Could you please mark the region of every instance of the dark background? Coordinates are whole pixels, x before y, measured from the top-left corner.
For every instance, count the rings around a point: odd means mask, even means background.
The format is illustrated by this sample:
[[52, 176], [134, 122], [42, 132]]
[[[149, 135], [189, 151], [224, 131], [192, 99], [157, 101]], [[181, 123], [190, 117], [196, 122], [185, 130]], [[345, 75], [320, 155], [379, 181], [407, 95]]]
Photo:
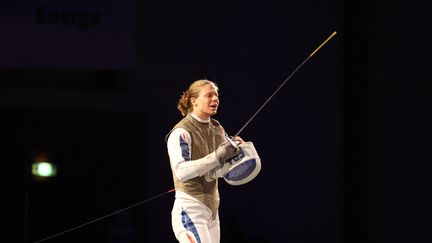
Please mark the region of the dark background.
[[[164, 136], [181, 117], [175, 106], [181, 94], [194, 79], [207, 78], [219, 83], [221, 98], [220, 112], [215, 116], [230, 134], [235, 134], [262, 104], [305, 58], [335, 30], [339, 33], [304, 65], [240, 134], [243, 139], [253, 141], [262, 159], [262, 171], [254, 181], [235, 188], [220, 181], [222, 242], [333, 242], [432, 242], [432, 197], [430, 191], [432, 116], [432, 85], [428, 77], [431, 39], [429, 14], [420, 1], [388, 1], [351, 3], [347, 1], [231, 1], [125, 1], [121, 4], [113, 1], [45, 1], [4, 2], [1, 12], [3, 32], [1, 37], [0, 96], [2, 148], [4, 170], [3, 223], [7, 225], [7, 236], [14, 242], [34, 242], [81, 225], [130, 206], [140, 204], [46, 241], [51, 242], [176, 242], [171, 229], [170, 215], [174, 194], [170, 193], [149, 201], [144, 201], [173, 188]], [[40, 157], [52, 161], [58, 165], [58, 176], [42, 181], [31, 178], [31, 164]], [[89, 25], [80, 24], [71, 15], [75, 11], [90, 18]], [[63, 18], [50, 19], [44, 12], [50, 10], [62, 14]]]

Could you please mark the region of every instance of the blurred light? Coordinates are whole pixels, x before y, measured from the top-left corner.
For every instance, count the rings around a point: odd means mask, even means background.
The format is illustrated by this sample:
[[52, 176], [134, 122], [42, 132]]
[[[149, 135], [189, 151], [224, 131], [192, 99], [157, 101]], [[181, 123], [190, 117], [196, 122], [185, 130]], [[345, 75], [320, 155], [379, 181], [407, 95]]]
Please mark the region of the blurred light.
[[37, 162], [32, 164], [32, 173], [34, 176], [41, 177], [51, 177], [56, 176], [57, 172], [56, 167], [55, 165], [49, 162]]

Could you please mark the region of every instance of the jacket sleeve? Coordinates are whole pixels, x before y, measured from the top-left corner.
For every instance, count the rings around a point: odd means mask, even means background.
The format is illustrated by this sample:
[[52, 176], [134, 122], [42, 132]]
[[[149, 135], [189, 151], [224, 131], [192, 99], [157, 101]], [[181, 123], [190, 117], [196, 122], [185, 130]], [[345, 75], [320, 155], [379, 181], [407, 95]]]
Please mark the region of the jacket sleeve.
[[181, 128], [175, 128], [171, 133], [168, 138], [167, 142], [167, 146], [171, 169], [180, 181], [185, 181], [206, 174], [207, 172], [220, 165], [220, 164], [215, 152], [210, 153], [202, 158], [195, 160], [191, 160], [191, 150], [192, 140], [190, 135], [185, 129]]

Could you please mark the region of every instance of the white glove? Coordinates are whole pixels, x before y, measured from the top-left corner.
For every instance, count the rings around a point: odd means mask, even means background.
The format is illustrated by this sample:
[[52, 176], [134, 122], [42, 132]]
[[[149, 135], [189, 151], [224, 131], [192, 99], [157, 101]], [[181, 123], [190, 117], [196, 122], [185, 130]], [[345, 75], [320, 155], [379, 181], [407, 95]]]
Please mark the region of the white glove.
[[235, 147], [229, 142], [228, 141], [224, 141], [223, 143], [219, 145], [219, 147], [215, 150], [216, 156], [220, 164], [222, 165], [229, 159], [234, 157], [240, 153], [240, 150], [236, 147]]
[[211, 181], [218, 178], [223, 176], [223, 172], [227, 171], [228, 169], [231, 165], [230, 164], [226, 164], [225, 162], [234, 157], [240, 154], [241, 150], [237, 147], [234, 147], [230, 142], [226, 141], [225, 142], [221, 144], [215, 152], [217, 156], [219, 163], [219, 165], [214, 168], [206, 173], [205, 174], [205, 178], [207, 181]]
[[217, 167], [223, 166], [225, 161], [229, 160], [229, 159], [234, 157], [240, 153], [240, 150], [227, 141], [225, 141], [213, 152], [202, 158], [195, 161], [195, 168], [197, 172], [198, 176], [200, 176], [204, 175], [211, 170]]

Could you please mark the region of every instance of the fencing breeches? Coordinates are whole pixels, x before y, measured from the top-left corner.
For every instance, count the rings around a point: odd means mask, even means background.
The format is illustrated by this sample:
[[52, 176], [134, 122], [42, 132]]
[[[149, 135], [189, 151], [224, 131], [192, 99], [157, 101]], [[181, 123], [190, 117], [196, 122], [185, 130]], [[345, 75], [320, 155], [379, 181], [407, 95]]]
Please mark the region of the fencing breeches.
[[199, 201], [191, 197], [189, 198], [176, 198], [174, 204], [172, 212], [172, 227], [177, 240], [181, 243], [220, 243], [220, 227], [218, 214], [214, 217], [213, 217], [209, 208]]

